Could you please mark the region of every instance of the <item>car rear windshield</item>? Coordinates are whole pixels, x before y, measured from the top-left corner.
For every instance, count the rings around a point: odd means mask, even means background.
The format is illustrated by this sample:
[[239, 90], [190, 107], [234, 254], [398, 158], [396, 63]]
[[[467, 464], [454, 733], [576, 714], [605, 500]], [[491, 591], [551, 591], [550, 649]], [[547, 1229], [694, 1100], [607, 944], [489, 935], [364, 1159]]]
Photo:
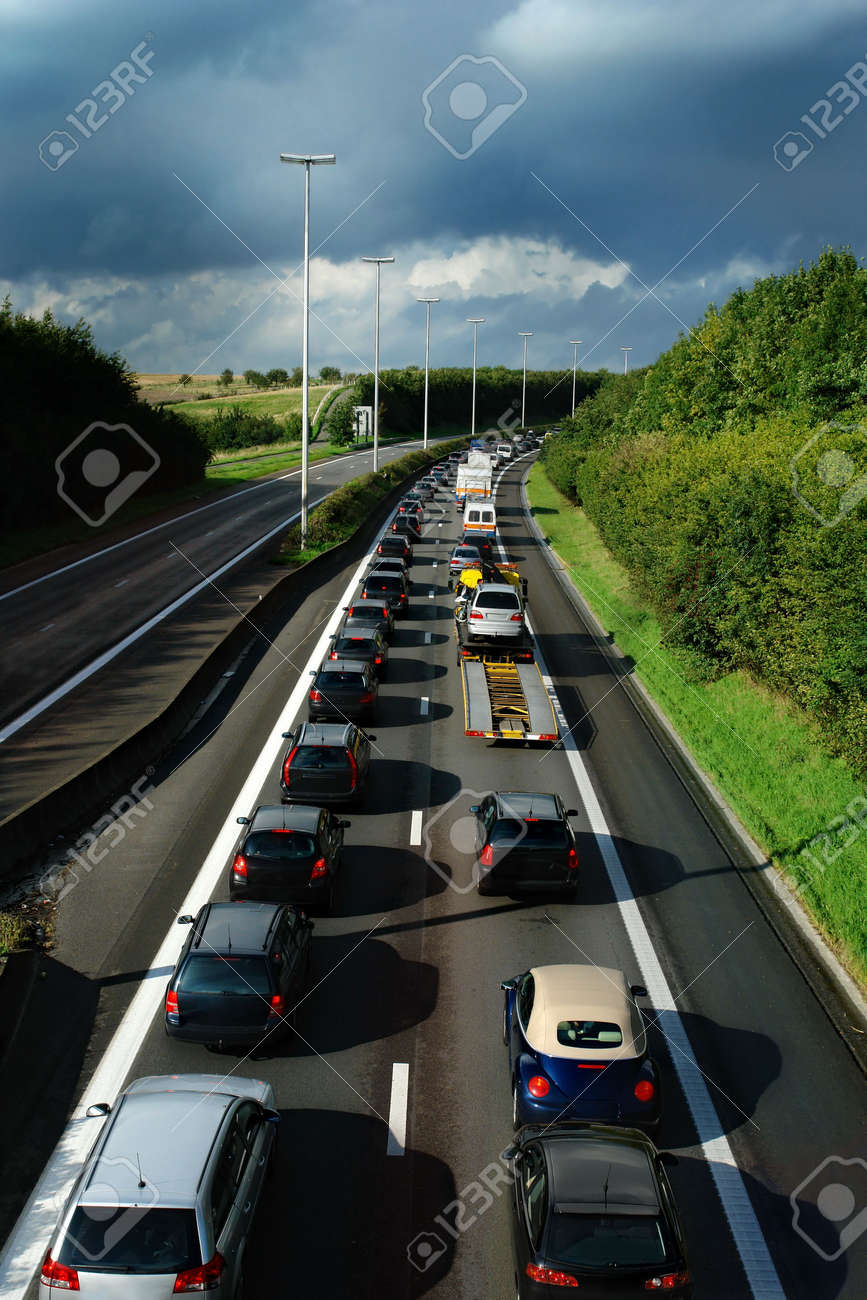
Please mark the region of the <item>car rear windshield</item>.
[[554, 1212], [551, 1223], [551, 1233], [546, 1254], [557, 1262], [590, 1268], [629, 1267], [655, 1267], [664, 1263], [669, 1254], [661, 1220], [653, 1216], [576, 1214]]
[[369, 589], [390, 592], [394, 592], [402, 590], [402, 581], [399, 575], [395, 574], [383, 574], [378, 573], [370, 575], [365, 585]]
[[623, 1044], [623, 1036], [620, 1026], [612, 1022], [565, 1020], [557, 1024], [557, 1041], [562, 1045], [575, 1048], [602, 1049], [617, 1047]]
[[520, 603], [516, 595], [510, 592], [487, 592], [481, 591], [478, 596], [475, 603], [475, 608], [506, 609], [520, 609]]
[[349, 766], [346, 748], [335, 746], [299, 746], [296, 750], [291, 765], [291, 770], [340, 770]]
[[512, 818], [504, 818], [497, 821], [492, 828], [490, 838], [492, 843], [523, 843], [526, 847], [567, 849], [568, 845], [568, 836], [565, 826], [560, 822], [553, 819], [541, 819], [537, 821], [522, 821]]
[[[78, 1207], [74, 1212], [58, 1255], [59, 1262], [70, 1267], [135, 1273], [174, 1274], [181, 1270], [202, 1265], [195, 1210], [158, 1207], [117, 1206], [116, 1200], [104, 1207]], [[141, 1152], [142, 1174], [146, 1180], [148, 1171], [147, 1152]], [[147, 1184], [153, 1201], [156, 1190]]]
[[355, 654], [362, 653], [366, 655], [375, 655], [377, 648], [375, 639], [371, 637], [351, 636], [337, 637], [335, 644], [335, 651], [351, 658]]
[[190, 956], [182, 971], [178, 984], [178, 991], [187, 994], [227, 995], [254, 994], [269, 996], [271, 991], [264, 956], [245, 955], [233, 956], [210, 953], [197, 953]]
[[362, 688], [364, 684], [364, 677], [361, 672], [339, 671], [324, 671], [319, 673], [316, 680], [317, 688], [326, 690], [330, 688], [347, 688], [351, 687]]
[[243, 849], [244, 853], [253, 856], [280, 860], [302, 858], [312, 856], [315, 848], [314, 840], [309, 833], [287, 830], [265, 830], [253, 832], [247, 836]]
[[454, 553], [454, 558], [461, 559], [474, 559], [479, 558], [480, 553], [477, 548], [466, 546], [468, 547], [457, 547]]
[[372, 601], [369, 602], [361, 601], [350, 607], [347, 615], [351, 618], [365, 618], [374, 617], [380, 619], [387, 619], [388, 615], [388, 606]]

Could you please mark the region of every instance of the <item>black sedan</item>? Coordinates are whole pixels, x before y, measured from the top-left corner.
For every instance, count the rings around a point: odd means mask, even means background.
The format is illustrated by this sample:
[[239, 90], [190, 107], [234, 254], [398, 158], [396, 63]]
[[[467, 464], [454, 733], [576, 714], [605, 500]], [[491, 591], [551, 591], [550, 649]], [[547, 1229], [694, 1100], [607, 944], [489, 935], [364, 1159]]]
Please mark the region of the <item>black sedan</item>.
[[327, 809], [301, 805], [279, 804], [258, 807], [250, 818], [240, 816], [237, 821], [245, 828], [238, 841], [229, 875], [229, 891], [232, 901], [243, 899], [293, 903], [306, 907], [317, 905], [329, 910], [333, 907], [336, 877], [341, 867], [344, 832], [351, 822], [333, 816]]
[[345, 624], [333, 638], [328, 655], [330, 661], [341, 659], [360, 660], [369, 664], [378, 679], [382, 679], [387, 671], [389, 647], [384, 634], [375, 627], [346, 630]]
[[412, 564], [413, 555], [411, 543], [408, 538], [387, 534], [380, 539], [376, 548], [376, 555], [383, 558], [396, 557], [403, 558], [408, 566]]
[[478, 549], [482, 558], [491, 564], [495, 563], [495, 557], [493, 545], [489, 537], [487, 537], [477, 532], [463, 535], [458, 547], [463, 547], [470, 546]]
[[669, 1153], [659, 1152], [650, 1139], [637, 1130], [613, 1128], [598, 1124], [557, 1123], [522, 1128], [502, 1157], [514, 1165], [512, 1210], [515, 1292], [520, 1300], [550, 1300], [554, 1288], [579, 1289], [586, 1300], [617, 1300], [660, 1292], [686, 1300], [692, 1293], [682, 1230], [664, 1165], [678, 1163]]
[[343, 627], [348, 630], [351, 623], [353, 631], [363, 626], [378, 628], [390, 642], [394, 631], [394, 617], [388, 602], [384, 600], [366, 600], [358, 599], [348, 606], [344, 607], [346, 614]]
[[314, 679], [308, 695], [308, 712], [310, 722], [330, 717], [355, 720], [372, 720], [375, 715], [378, 687], [376, 677], [369, 664], [361, 661], [339, 659], [335, 661], [326, 660], [313, 675]]
[[421, 536], [421, 525], [417, 518], [413, 515], [403, 514], [399, 514], [392, 523], [391, 528], [392, 533], [405, 536], [412, 541], [420, 540]]
[[407, 580], [402, 574], [393, 572], [384, 572], [374, 569], [365, 577], [362, 592], [362, 600], [383, 600], [388, 603], [395, 617], [407, 614], [409, 602]]

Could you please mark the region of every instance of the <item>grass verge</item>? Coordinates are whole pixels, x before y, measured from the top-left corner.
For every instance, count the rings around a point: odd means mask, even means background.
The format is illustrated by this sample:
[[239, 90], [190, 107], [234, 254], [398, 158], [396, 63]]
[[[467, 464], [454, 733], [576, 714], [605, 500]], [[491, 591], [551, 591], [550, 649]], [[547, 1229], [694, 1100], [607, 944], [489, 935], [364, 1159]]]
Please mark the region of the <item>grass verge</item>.
[[608, 552], [591, 521], [550, 483], [541, 465], [534, 466], [528, 481], [528, 495], [534, 516], [595, 615], [623, 653], [635, 660], [637, 676], [754, 838], [797, 891], [825, 939], [863, 987], [867, 981], [867, 804], [864, 786], [840, 759], [825, 752], [820, 730], [791, 703], [739, 671], [710, 682], [696, 682], [689, 658], [665, 645], [661, 628], [652, 612], [631, 589], [628, 574]]

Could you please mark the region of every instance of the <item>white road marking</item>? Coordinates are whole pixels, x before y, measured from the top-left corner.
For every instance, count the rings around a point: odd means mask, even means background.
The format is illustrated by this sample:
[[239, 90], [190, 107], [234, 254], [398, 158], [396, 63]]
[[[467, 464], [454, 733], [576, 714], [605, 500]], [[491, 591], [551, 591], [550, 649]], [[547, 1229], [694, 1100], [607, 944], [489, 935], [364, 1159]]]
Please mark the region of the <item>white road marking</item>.
[[405, 1152], [408, 1096], [409, 1063], [393, 1063], [391, 1098], [389, 1117], [389, 1130], [386, 1154], [390, 1156], [403, 1156]]
[[428, 594], [428, 599], [433, 599], [435, 595], [435, 590], [431, 589]]
[[432, 634], [430, 631], [424, 633], [424, 641], [426, 645], [431, 644]]
[[128, 578], [124, 578], [114, 584], [115, 589], [116, 588], [126, 584], [128, 582]]
[[414, 810], [411, 817], [410, 842], [411, 847], [421, 845], [423, 813], [422, 810]]
[[429, 697], [420, 697], [420, 712], [423, 717], [429, 714]]
[[[162, 1007], [165, 991], [165, 979], [174, 967], [185, 937], [173, 922], [111, 1040], [12, 1231], [0, 1251], [0, 1299], [23, 1300], [38, 1269], [56, 1223], [57, 1214], [99, 1130], [98, 1122], [86, 1119], [86, 1108], [98, 1101], [114, 1101], [132, 1067], [151, 1022]], [[304, 666], [282, 712], [262, 748], [177, 914], [197, 913], [220, 883], [237, 837], [236, 817], [248, 814], [286, 745], [283, 737], [306, 702], [309, 673], [318, 666], [361, 577], [370, 562], [372, 552], [363, 557]]]
[[43, 632], [55, 626], [55, 622], [50, 622], [40, 629], [40, 632]]

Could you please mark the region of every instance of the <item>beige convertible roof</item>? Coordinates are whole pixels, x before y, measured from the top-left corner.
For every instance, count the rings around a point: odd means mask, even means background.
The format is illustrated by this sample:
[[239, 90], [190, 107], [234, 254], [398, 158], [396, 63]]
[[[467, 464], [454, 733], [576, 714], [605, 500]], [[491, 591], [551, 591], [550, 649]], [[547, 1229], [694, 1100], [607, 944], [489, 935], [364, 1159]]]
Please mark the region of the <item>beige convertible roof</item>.
[[[572, 963], [531, 968], [535, 983], [535, 994], [526, 1034], [530, 1048], [545, 1055], [602, 1062], [635, 1058], [645, 1052], [645, 1032], [642, 1018], [631, 996], [623, 973], [617, 969]], [[565, 1021], [594, 1021], [618, 1025], [622, 1034], [622, 1043], [616, 1046], [572, 1047], [559, 1042], [557, 1032], [558, 1023]]]

